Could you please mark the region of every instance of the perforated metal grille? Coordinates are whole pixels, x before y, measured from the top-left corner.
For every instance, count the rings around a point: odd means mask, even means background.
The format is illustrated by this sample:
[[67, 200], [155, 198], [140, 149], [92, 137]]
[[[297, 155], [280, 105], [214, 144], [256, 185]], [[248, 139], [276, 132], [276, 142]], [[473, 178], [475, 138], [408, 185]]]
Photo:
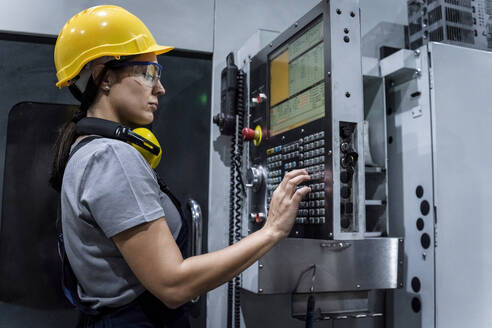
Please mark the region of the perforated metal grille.
[[471, 30], [456, 27], [452, 26], [446, 26], [446, 28], [447, 36], [448, 40], [461, 42], [470, 44], [474, 44], [474, 32]]
[[435, 8], [428, 13], [428, 24], [431, 25], [441, 20], [442, 18], [442, 8], [443, 7], [439, 6]]
[[464, 7], [471, 8], [471, 0], [445, 0], [445, 2], [453, 5], [460, 6]]
[[429, 37], [430, 41], [440, 41], [444, 40], [444, 32], [442, 27], [440, 27], [434, 30], [429, 33]]
[[472, 13], [448, 7], [446, 7], [445, 10], [446, 21], [450, 22], [459, 23], [457, 24], [471, 25], [473, 24], [473, 20]]

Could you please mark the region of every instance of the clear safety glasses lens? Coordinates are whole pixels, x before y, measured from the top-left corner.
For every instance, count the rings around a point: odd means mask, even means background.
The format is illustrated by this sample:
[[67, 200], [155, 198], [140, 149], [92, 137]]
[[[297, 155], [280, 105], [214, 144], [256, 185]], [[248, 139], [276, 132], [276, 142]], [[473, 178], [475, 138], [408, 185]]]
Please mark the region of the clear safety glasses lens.
[[162, 66], [160, 64], [153, 62], [131, 61], [129, 62], [125, 62], [117, 63], [111, 66], [112, 68], [123, 67], [129, 67], [130, 69], [129, 73], [140, 81], [145, 85], [149, 87], [153, 87], [157, 85], [160, 80], [162, 70]]

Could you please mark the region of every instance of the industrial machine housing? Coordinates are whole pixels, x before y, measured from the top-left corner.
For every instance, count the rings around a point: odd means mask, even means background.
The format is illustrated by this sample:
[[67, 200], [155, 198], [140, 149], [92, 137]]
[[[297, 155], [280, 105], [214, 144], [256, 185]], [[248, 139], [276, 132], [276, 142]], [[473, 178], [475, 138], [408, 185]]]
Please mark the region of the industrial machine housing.
[[[484, 109], [488, 102], [487, 80], [492, 72], [492, 54], [485, 51], [431, 42], [414, 50], [402, 49], [381, 58], [364, 58], [360, 56], [359, 11], [356, 1], [323, 1], [263, 48], [250, 40], [237, 53], [249, 80], [247, 124], [252, 130], [261, 131], [261, 141], [257, 138], [244, 147], [244, 172], [249, 187], [243, 212], [243, 236], [256, 230], [265, 222], [272, 192], [286, 172], [295, 168], [306, 168], [314, 178], [308, 183], [313, 191], [309, 197], [301, 202], [296, 222], [289, 237], [242, 274], [242, 288], [259, 295], [291, 294], [291, 316], [301, 318], [306, 314], [306, 300], [313, 288], [317, 299], [317, 319], [326, 321], [327, 327], [461, 327], [465, 325], [487, 328], [490, 324], [486, 311], [484, 272], [492, 272], [492, 263], [475, 251], [491, 243], [485, 237], [492, 227], [487, 219], [486, 204], [477, 204], [465, 189], [473, 190], [473, 181], [492, 182], [492, 176], [486, 167], [492, 156], [488, 153], [479, 161], [472, 159], [474, 149], [490, 146], [491, 141], [482, 125], [492, 118]], [[470, 234], [461, 235], [464, 216], [485, 229], [482, 237]], [[462, 153], [464, 137], [459, 131], [468, 131], [470, 152]], [[475, 205], [469, 212], [457, 199], [467, 199]], [[313, 284], [309, 270], [314, 264], [318, 270]], [[462, 317], [462, 308], [477, 315]], [[345, 156], [354, 154], [348, 166]], [[464, 280], [467, 285], [466, 290], [460, 287]], [[353, 210], [346, 211], [350, 202]]]

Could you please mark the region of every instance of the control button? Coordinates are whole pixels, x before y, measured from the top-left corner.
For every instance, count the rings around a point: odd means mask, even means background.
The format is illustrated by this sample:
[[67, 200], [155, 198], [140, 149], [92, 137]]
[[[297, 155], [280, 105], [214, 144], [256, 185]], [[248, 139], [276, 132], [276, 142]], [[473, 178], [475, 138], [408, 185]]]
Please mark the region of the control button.
[[325, 132], [323, 131], [320, 132], [320, 137], [323, 138], [324, 138]]
[[[311, 207], [315, 207], [315, 201], [309, 201], [309, 206]], [[314, 200], [314, 195], [313, 198]]]
[[322, 208], [320, 209], [319, 210], [319, 214], [321, 215], [325, 215], [325, 210], [326, 209]]
[[274, 150], [273, 148], [269, 148], [268, 150], [267, 148], [266, 154], [269, 155], [273, 154]]
[[[255, 130], [251, 129], [252, 128], [245, 127], [244, 129], [243, 127], [242, 133], [243, 139], [246, 141], [250, 141], [255, 139]], [[267, 151], [268, 153], [268, 150]]]
[[319, 223], [322, 224], [326, 223], [325, 222], [325, 217], [320, 217], [319, 219]]
[[324, 200], [320, 200], [320, 206], [323, 207], [325, 206], [325, 200], [323, 199]]
[[267, 99], [267, 98], [266, 94], [262, 93], [259, 93], [256, 97], [252, 97], [251, 100], [251, 101], [253, 105], [254, 106], [261, 103], [265, 100]]

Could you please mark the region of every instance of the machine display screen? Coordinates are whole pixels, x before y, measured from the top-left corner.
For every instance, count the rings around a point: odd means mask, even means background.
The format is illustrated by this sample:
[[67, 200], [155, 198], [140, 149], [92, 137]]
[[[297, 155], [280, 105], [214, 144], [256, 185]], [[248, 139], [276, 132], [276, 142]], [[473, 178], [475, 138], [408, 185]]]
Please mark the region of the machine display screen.
[[269, 59], [270, 77], [270, 135], [273, 136], [315, 120], [324, 117], [325, 111], [324, 77], [324, 58], [323, 27], [322, 23], [318, 22], [302, 34], [272, 54]]

